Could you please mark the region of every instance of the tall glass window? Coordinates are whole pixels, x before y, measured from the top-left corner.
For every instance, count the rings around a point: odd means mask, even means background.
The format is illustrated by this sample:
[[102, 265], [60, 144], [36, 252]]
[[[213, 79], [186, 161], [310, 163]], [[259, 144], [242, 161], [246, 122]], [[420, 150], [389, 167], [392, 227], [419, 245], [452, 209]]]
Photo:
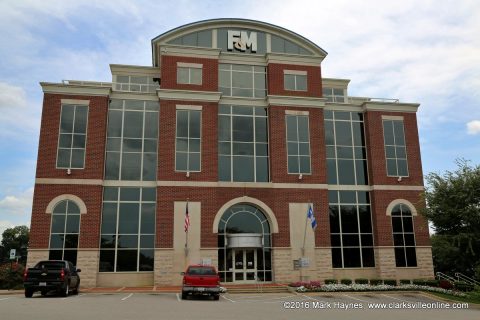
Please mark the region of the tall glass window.
[[56, 204], [53, 210], [51, 225], [49, 259], [52, 260], [65, 260], [69, 261], [75, 266], [77, 262], [77, 257], [80, 222], [80, 210], [76, 203], [70, 200], [64, 200]]
[[392, 218], [392, 227], [395, 252], [396, 267], [416, 267], [417, 265], [415, 243], [415, 239], [412, 214], [409, 208], [403, 204], [398, 204], [393, 209], [391, 214]]
[[374, 267], [375, 263], [373, 245], [373, 238], [369, 194], [368, 192], [358, 191], [329, 191], [329, 206], [330, 226], [332, 253], [332, 266], [335, 268], [349, 268]]
[[409, 176], [408, 170], [405, 139], [403, 120], [392, 120], [384, 119], [383, 122], [385, 151], [387, 167], [387, 176]]
[[219, 105], [219, 126], [218, 130], [219, 176], [219, 181], [258, 182], [267, 182], [269, 179], [268, 154], [268, 141], [267, 108], [261, 107]]
[[332, 111], [326, 110], [324, 115], [325, 119], [325, 136], [327, 160], [327, 178], [328, 184], [349, 185], [368, 185], [368, 180], [367, 165], [365, 143], [364, 133], [363, 114], [356, 112]]
[[310, 155], [309, 125], [309, 117], [306, 115], [286, 115], [287, 146], [288, 162], [288, 173], [293, 174], [311, 174]]
[[84, 168], [85, 155], [85, 151], [87, 132], [88, 106], [82, 105], [62, 105], [61, 110], [60, 130], [59, 135], [57, 155], [57, 168], [65, 168], [80, 169]]
[[158, 122], [159, 106], [158, 102], [150, 101], [128, 100], [120, 100], [112, 99], [109, 105], [106, 156], [105, 180], [114, 180], [152, 181], [156, 180], [157, 158]]
[[156, 197], [156, 188], [110, 187], [105, 187], [104, 190], [102, 216], [100, 248], [100, 257], [99, 272], [144, 271], [153, 271], [154, 261], [155, 235]]
[[262, 98], [266, 98], [266, 68], [261, 66], [242, 65], [230, 64], [219, 64], [219, 91], [221, 91], [224, 96], [234, 96], [243, 97]]
[[201, 170], [201, 111], [195, 110], [177, 110], [176, 117], [176, 171], [190, 171], [197, 172]]

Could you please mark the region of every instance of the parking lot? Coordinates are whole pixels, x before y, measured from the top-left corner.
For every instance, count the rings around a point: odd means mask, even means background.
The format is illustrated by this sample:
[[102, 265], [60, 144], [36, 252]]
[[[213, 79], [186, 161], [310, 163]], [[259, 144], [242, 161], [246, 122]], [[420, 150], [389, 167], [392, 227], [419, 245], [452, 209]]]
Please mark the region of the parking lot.
[[299, 294], [290, 293], [282, 294], [223, 294], [218, 302], [205, 297], [194, 297], [182, 301], [178, 293], [123, 293], [82, 293], [64, 298], [53, 296], [43, 297], [38, 293], [28, 300], [21, 295], [8, 295], [0, 296], [0, 307], [2, 319], [74, 319], [220, 319], [311, 319], [316, 316], [326, 316], [330, 319], [368, 319], [388, 313], [389, 320], [410, 318], [415, 319], [450, 319], [454, 317], [458, 319], [480, 319], [480, 310], [473, 308], [453, 309], [452, 305], [447, 309], [444, 301], [418, 293], [321, 293]]

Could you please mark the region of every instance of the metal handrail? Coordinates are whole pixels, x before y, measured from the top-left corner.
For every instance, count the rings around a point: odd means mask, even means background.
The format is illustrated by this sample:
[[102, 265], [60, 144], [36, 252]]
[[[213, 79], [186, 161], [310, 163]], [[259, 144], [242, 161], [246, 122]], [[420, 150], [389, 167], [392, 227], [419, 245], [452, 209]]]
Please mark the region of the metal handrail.
[[478, 281], [465, 275], [461, 273], [458, 272], [454, 274], [457, 277], [458, 281], [463, 281], [469, 284], [474, 285], [480, 286], [480, 281]]
[[441, 272], [437, 272], [436, 275], [436, 276], [439, 280], [444, 279], [452, 283], [456, 282], [457, 281], [456, 279]]
[[261, 293], [263, 293], [263, 282], [259, 280], [257, 275], [255, 275], [256, 286], [256, 290]]

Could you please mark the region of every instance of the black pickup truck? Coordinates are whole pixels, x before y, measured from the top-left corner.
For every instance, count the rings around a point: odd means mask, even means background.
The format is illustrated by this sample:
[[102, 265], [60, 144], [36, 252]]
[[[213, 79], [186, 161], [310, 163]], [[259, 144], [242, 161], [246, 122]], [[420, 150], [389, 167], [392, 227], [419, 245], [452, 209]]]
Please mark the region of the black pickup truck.
[[55, 291], [65, 298], [69, 293], [78, 294], [80, 282], [80, 278], [78, 274], [81, 270], [75, 268], [71, 262], [60, 260], [48, 260], [38, 262], [35, 267], [26, 269], [24, 273], [24, 279], [25, 297], [30, 298], [34, 292], [39, 291], [44, 295], [51, 291]]

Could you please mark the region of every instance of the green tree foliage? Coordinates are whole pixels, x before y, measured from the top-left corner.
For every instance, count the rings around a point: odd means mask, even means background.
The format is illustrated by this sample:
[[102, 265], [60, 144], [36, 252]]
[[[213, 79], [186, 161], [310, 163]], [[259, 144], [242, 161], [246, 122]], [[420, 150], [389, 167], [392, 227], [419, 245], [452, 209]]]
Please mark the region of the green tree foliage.
[[27, 250], [29, 239], [29, 228], [26, 226], [18, 226], [6, 229], [2, 235], [1, 247], [2, 245], [2, 259], [8, 258], [9, 256], [10, 249], [16, 249], [16, 255], [22, 257], [19, 259], [23, 262], [25, 262], [27, 254]]
[[433, 225], [436, 234], [432, 237], [432, 249], [435, 269], [445, 273], [460, 272], [471, 276], [475, 276], [475, 270], [480, 264], [480, 166], [472, 166], [469, 161], [461, 159], [456, 161], [458, 168], [454, 171], [448, 171], [442, 174], [432, 173], [426, 176], [427, 186], [425, 194], [427, 206], [425, 210], [425, 215]]

